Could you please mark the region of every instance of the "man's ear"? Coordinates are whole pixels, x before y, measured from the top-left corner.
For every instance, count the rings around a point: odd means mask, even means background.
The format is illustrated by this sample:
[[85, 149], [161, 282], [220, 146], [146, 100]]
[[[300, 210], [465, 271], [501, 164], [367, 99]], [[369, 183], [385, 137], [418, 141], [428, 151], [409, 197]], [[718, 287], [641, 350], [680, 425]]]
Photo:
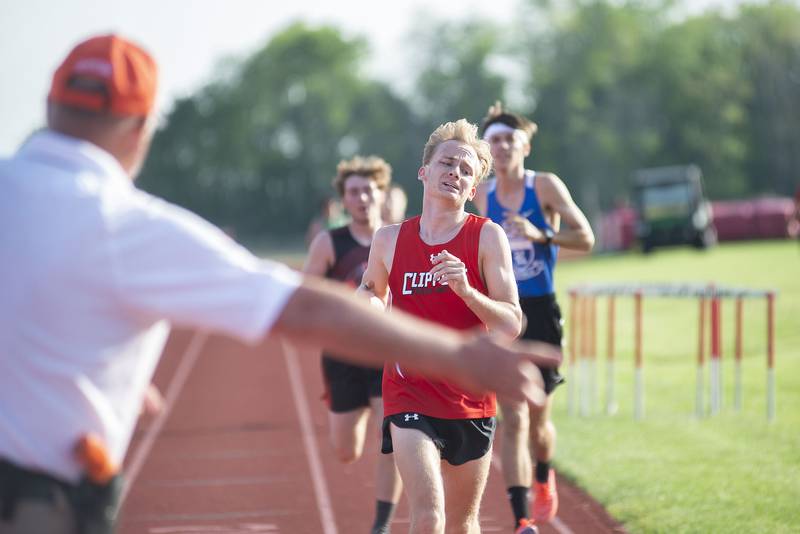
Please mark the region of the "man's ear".
[[425, 166], [421, 166], [418, 171], [418, 180], [423, 181], [426, 177], [427, 179], [426, 172], [426, 168]]
[[471, 188], [469, 193], [467, 197], [467, 200], [472, 201], [475, 197], [477, 192], [478, 186], [474, 184]]
[[525, 144], [523, 152], [524, 153], [524, 157], [528, 157], [530, 155], [531, 151], [531, 141], [529, 141], [525, 143]]

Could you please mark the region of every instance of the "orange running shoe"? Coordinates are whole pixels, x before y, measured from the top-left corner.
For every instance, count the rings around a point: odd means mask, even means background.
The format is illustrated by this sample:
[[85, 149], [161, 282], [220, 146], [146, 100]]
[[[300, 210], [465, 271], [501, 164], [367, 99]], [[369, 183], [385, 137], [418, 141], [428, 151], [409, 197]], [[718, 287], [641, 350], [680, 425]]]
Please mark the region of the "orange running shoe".
[[554, 518], [557, 512], [558, 506], [558, 498], [555, 473], [553, 469], [550, 469], [547, 483], [534, 482], [534, 498], [532, 506], [532, 516], [535, 522], [541, 524], [548, 522]]
[[536, 526], [534, 522], [528, 519], [519, 519], [519, 528], [515, 532], [515, 534], [539, 534], [538, 528]]

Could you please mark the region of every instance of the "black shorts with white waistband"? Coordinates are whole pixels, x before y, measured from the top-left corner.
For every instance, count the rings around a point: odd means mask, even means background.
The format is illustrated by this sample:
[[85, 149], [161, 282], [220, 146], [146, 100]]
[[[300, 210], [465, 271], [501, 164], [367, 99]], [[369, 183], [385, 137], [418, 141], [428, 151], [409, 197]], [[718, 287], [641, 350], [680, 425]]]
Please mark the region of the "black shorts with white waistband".
[[[524, 332], [520, 335], [521, 339], [540, 341], [552, 344], [561, 347], [563, 334], [563, 322], [560, 308], [554, 294], [540, 296], [520, 298], [520, 307], [526, 318], [526, 324]], [[565, 381], [563, 376], [556, 369], [540, 368], [544, 382], [546, 395], [552, 393], [554, 389]]]
[[441, 419], [410, 412], [391, 415], [384, 418], [383, 427], [382, 453], [389, 454], [393, 452], [393, 448], [390, 425], [393, 424], [400, 428], [419, 430], [431, 439], [439, 450], [441, 458], [452, 465], [457, 466], [482, 457], [491, 450], [496, 428], [496, 417], [469, 419]]

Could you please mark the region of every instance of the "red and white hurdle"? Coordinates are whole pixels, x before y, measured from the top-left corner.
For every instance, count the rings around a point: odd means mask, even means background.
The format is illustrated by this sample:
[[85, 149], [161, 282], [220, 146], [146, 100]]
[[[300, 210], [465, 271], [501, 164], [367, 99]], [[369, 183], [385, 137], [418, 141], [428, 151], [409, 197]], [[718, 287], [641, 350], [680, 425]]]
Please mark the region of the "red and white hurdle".
[[643, 309], [645, 297], [680, 297], [697, 298], [699, 303], [697, 368], [696, 377], [695, 411], [698, 418], [706, 415], [705, 397], [706, 323], [709, 331], [709, 380], [708, 415], [717, 415], [723, 407], [722, 360], [722, 305], [724, 299], [733, 299], [735, 304], [734, 349], [734, 409], [740, 412], [742, 408], [743, 305], [745, 299], [765, 298], [767, 305], [767, 389], [767, 419], [772, 422], [775, 418], [775, 396], [774, 311], [775, 291], [724, 287], [711, 284], [584, 284], [569, 288], [570, 309], [568, 331], [569, 356], [568, 381], [568, 413], [589, 416], [597, 403], [597, 297], [607, 296], [606, 378], [605, 393], [605, 411], [609, 414], [617, 413], [617, 405], [614, 393], [615, 332], [616, 296], [632, 296], [634, 301], [634, 418], [643, 419], [645, 412], [645, 404], [643, 336]]

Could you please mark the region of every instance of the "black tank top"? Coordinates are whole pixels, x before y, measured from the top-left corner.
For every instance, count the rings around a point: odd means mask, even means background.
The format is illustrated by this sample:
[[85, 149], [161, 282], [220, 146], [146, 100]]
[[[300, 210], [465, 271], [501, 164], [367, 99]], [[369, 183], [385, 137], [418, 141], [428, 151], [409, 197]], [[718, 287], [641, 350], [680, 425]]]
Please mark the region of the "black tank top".
[[370, 248], [357, 242], [351, 233], [348, 226], [344, 226], [329, 231], [332, 241], [334, 252], [334, 263], [327, 271], [325, 276], [348, 284], [355, 288], [360, 284], [367, 265]]

